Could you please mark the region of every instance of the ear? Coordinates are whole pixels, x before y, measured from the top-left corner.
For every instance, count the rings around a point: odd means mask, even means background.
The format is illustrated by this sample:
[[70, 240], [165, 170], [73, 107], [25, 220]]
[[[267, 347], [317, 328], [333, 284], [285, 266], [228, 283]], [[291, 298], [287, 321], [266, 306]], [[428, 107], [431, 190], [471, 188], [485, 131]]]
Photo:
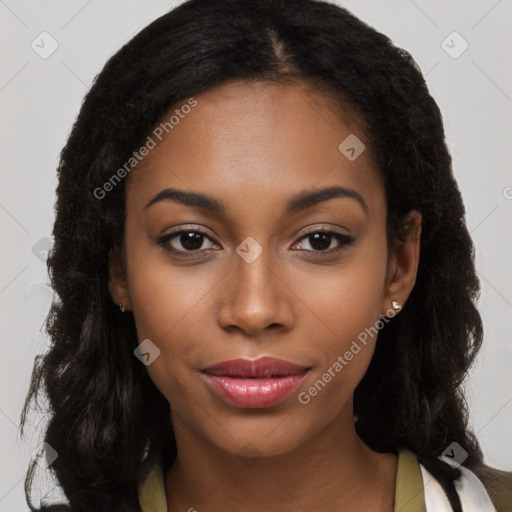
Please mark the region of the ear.
[[392, 301], [396, 300], [399, 304], [403, 306], [407, 300], [415, 284], [420, 254], [421, 227], [422, 217], [418, 211], [412, 210], [407, 216], [404, 223], [409, 226], [405, 241], [397, 241], [394, 249], [390, 256], [389, 261], [386, 278], [386, 283], [383, 296], [382, 313], [384, 316], [392, 307]]
[[131, 309], [131, 304], [128, 290], [126, 274], [126, 261], [123, 248], [114, 248], [109, 251], [109, 290], [112, 298], [117, 307], [120, 303], [127, 309]]

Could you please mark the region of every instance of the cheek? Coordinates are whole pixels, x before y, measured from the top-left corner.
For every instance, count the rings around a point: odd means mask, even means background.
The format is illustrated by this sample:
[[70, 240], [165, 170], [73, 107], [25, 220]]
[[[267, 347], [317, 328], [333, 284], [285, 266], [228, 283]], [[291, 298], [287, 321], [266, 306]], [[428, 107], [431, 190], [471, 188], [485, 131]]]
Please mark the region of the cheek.
[[187, 271], [179, 270], [168, 265], [148, 265], [145, 270], [137, 269], [130, 277], [130, 296], [139, 336], [154, 337], [162, 342], [167, 342], [186, 326], [201, 324], [205, 322], [204, 309], [208, 294], [215, 284], [215, 280], [207, 277], [209, 273], [191, 268]]
[[330, 269], [328, 277], [303, 281], [303, 287], [298, 293], [308, 305], [310, 322], [318, 327], [315, 350], [319, 363], [311, 374], [305, 391], [304, 402], [311, 401], [310, 407], [318, 410], [314, 413], [329, 415], [333, 408], [324, 408], [327, 401], [335, 408], [341, 407], [351, 394], [364, 375], [372, 357], [379, 329], [382, 325], [380, 318], [382, 299], [387, 263], [385, 256], [386, 243], [376, 243], [362, 248], [341, 267]]
[[304, 271], [301, 278], [297, 275], [294, 281], [301, 284], [293, 288], [308, 309], [308, 315], [324, 328], [332, 343], [345, 343], [356, 336], [367, 327], [375, 324], [381, 312], [382, 299], [386, 274], [387, 263], [385, 255], [385, 244], [379, 243], [363, 243], [358, 249], [351, 252], [341, 265], [323, 269], [308, 276]]
[[171, 259], [163, 247], [154, 244], [135, 214], [127, 216], [126, 233], [127, 275], [130, 300], [137, 328], [139, 340], [149, 338], [162, 345], [170, 338], [185, 324], [190, 323], [190, 314], [194, 315], [194, 311], [201, 311], [203, 300], [215, 283], [206, 265], [187, 265], [185, 260], [181, 263]]
[[209, 315], [206, 310], [207, 298], [215, 281], [209, 282], [205, 273], [197, 270], [186, 272], [180, 271], [168, 265], [148, 265], [143, 271], [140, 266], [130, 277], [131, 302], [136, 325], [139, 342], [147, 338], [157, 345], [165, 359], [171, 364], [177, 360], [186, 361], [190, 354], [196, 352], [207, 337]]
[[205, 265], [194, 265], [190, 266], [173, 264], [166, 257], [164, 250], [144, 242], [143, 238], [131, 239], [127, 235], [127, 269], [131, 307], [133, 311], [139, 344], [148, 338], [160, 351], [158, 356], [146, 369], [157, 386], [168, 399], [187, 396], [187, 389], [193, 388], [197, 374], [193, 371], [198, 369], [200, 360], [214, 360], [216, 357], [209, 334], [212, 329], [212, 312], [208, 299], [220, 279]]

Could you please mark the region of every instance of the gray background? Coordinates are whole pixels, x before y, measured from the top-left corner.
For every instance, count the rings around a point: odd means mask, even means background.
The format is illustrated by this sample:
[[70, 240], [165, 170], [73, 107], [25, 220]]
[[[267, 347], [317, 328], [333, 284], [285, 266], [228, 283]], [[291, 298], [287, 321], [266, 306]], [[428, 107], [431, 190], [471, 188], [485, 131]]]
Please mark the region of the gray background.
[[[0, 400], [0, 511], [27, 511], [23, 493], [23, 477], [30, 458], [40, 441], [44, 418], [34, 415], [26, 439], [20, 439], [18, 428], [23, 400], [27, 392], [34, 356], [46, 349], [48, 343], [41, 328], [51, 300], [44, 257], [52, 231], [56, 165], [59, 155], [91, 80], [100, 71], [107, 58], [144, 26], [177, 4], [169, 1], [75, 0], [60, 1], [22, 0], [0, 0], [0, 32], [2, 64], [0, 68], [1, 148], [0, 230], [3, 249], [0, 276], [1, 345]], [[425, 75], [432, 95], [442, 110], [455, 173], [465, 200], [468, 225], [476, 245], [476, 264], [483, 288], [479, 306], [485, 325], [485, 343], [466, 385], [470, 407], [470, 420], [484, 450], [487, 463], [502, 469], [512, 470], [512, 346], [510, 341], [512, 304], [511, 240], [512, 212], [511, 136], [512, 132], [512, 82], [511, 59], [512, 7], [510, 0], [463, 1], [391, 0], [350, 0], [337, 2], [411, 52]], [[39, 35], [46, 30], [57, 43], [58, 49], [44, 60], [31, 46], [34, 40], [39, 52], [51, 50], [51, 39]], [[468, 49], [460, 54], [467, 41]]]

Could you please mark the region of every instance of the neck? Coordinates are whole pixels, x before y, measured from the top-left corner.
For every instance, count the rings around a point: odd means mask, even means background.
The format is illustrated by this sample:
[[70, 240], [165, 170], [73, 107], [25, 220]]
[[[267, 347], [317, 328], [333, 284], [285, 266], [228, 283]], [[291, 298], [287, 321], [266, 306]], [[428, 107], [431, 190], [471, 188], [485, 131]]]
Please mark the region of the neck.
[[283, 454], [250, 458], [239, 456], [221, 449], [210, 442], [188, 426], [180, 415], [173, 412], [173, 424], [179, 456], [166, 475], [166, 491], [169, 510], [197, 510], [203, 512], [240, 509], [248, 512], [265, 510], [272, 511], [290, 510], [290, 504], [296, 509], [320, 512], [336, 509], [348, 512], [368, 509], [373, 511], [392, 512], [394, 503], [396, 467], [397, 457], [391, 454], [379, 454], [369, 449], [355, 433], [351, 403], [330, 425], [306, 442]]

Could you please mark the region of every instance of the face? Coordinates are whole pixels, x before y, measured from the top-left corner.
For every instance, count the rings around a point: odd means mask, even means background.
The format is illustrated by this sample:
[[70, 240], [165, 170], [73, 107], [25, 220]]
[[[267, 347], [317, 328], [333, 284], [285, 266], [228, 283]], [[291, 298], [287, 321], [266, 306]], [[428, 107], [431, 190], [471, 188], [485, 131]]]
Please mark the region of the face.
[[[382, 181], [374, 165], [368, 144], [359, 157], [357, 140], [354, 153], [341, 144], [348, 136], [366, 139], [348, 114], [336, 109], [326, 97], [302, 84], [282, 84], [231, 82], [196, 96], [194, 106], [163, 134], [126, 181], [125, 266], [111, 259], [111, 293], [116, 304], [120, 301], [134, 313], [139, 342], [150, 339], [148, 373], [170, 403], [174, 421], [179, 421], [204, 439], [228, 452], [241, 453], [249, 438], [260, 454], [281, 454], [302, 444], [352, 409], [352, 394], [368, 367], [376, 343], [375, 328], [381, 314], [389, 313], [393, 298], [404, 304], [414, 283], [419, 245], [410, 241], [388, 258], [386, 239], [386, 201]], [[214, 364], [240, 358], [249, 360], [247, 364], [212, 370]], [[290, 363], [263, 364], [255, 370], [250, 361], [271, 357]]]

